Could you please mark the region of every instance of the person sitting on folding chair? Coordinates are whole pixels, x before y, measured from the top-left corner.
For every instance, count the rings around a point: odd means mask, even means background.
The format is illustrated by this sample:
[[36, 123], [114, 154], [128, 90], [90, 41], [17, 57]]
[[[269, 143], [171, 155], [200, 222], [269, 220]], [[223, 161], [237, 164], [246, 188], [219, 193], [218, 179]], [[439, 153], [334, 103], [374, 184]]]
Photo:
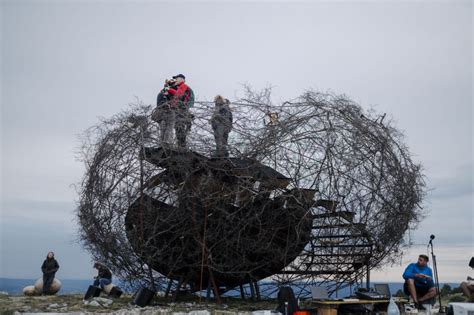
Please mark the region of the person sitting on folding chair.
[[403, 274], [403, 278], [405, 279], [404, 288], [404, 292], [412, 298], [415, 305], [418, 309], [422, 310], [426, 309], [422, 305], [424, 301], [426, 303], [438, 294], [437, 290], [435, 287], [433, 279], [433, 274], [431, 268], [427, 265], [429, 260], [428, 255], [420, 254], [417, 263], [412, 263], [408, 265]]

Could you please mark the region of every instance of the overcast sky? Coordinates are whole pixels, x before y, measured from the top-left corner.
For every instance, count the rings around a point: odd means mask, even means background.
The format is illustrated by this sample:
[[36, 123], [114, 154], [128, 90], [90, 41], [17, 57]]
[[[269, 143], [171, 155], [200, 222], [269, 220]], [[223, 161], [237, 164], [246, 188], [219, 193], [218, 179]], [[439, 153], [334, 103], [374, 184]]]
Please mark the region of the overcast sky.
[[406, 141], [416, 161], [424, 166], [429, 191], [424, 205], [428, 215], [413, 234], [414, 242], [419, 245], [408, 252], [398, 266], [388, 266], [373, 275], [373, 279], [383, 281], [402, 281], [401, 274], [406, 263], [416, 260], [418, 253], [425, 253], [430, 234], [434, 234], [441, 282], [461, 281], [471, 272], [467, 265], [474, 252], [473, 178], [472, 23], [473, 10], [471, 1], [410, 1], [260, 2], [221, 1], [217, 2], [97, 1], [7, 1], [1, 1], [1, 189], [0, 277], [36, 278], [41, 276], [40, 266], [47, 252], [53, 249], [61, 266], [57, 278], [90, 278], [94, 274], [89, 256], [76, 242], [78, 226], [75, 221], [74, 208], [78, 197], [72, 185], [80, 181], [85, 168], [75, 158], [79, 142], [78, 135], [104, 117], [115, 115], [138, 97], [146, 103], [153, 104], [164, 79], [179, 73], [184, 73], [198, 100], [211, 100], [216, 93], [234, 99], [246, 82], [258, 89], [270, 84], [274, 87], [274, 103], [297, 97], [306, 89], [327, 90], [346, 95], [367, 109], [372, 107], [394, 119], [397, 127], [405, 133]]

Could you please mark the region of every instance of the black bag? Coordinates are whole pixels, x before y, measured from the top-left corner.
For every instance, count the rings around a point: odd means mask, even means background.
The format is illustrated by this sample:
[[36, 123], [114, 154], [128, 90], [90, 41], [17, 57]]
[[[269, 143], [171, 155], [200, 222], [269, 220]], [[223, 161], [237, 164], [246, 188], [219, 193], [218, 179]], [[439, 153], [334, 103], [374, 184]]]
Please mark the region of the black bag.
[[91, 285], [90, 285], [84, 297], [84, 300], [87, 300], [93, 297], [97, 297], [100, 296], [101, 290], [102, 292], [101, 288]]
[[340, 305], [338, 308], [338, 314], [345, 315], [356, 315], [371, 314], [371, 313], [364, 305], [358, 304], [355, 304], [351, 305]]
[[123, 293], [121, 289], [119, 287], [115, 286], [110, 290], [110, 292], [108, 296], [114, 298], [119, 298], [122, 294]]
[[278, 302], [278, 306], [276, 310], [284, 315], [293, 315], [294, 311], [298, 311], [298, 305], [293, 291], [291, 287], [281, 287], [279, 291], [277, 296]]
[[147, 288], [143, 287], [141, 287], [136, 293], [132, 302], [132, 305], [137, 305], [141, 307], [147, 306], [152, 300], [155, 294], [155, 292]]

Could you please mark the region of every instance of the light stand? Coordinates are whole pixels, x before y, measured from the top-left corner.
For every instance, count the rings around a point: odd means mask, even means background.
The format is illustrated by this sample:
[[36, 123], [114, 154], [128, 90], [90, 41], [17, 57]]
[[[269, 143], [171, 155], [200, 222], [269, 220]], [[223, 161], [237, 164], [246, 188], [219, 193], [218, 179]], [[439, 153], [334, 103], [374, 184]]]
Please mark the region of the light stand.
[[431, 245], [431, 254], [433, 263], [433, 267], [435, 275], [435, 285], [437, 289], [439, 300], [439, 309], [438, 313], [446, 313], [446, 311], [445, 307], [442, 306], [441, 295], [439, 285], [439, 280], [438, 276], [437, 267], [436, 257], [434, 253], [433, 244], [433, 240], [435, 237], [436, 236], [432, 235], [431, 234], [430, 239], [428, 246], [429, 248]]

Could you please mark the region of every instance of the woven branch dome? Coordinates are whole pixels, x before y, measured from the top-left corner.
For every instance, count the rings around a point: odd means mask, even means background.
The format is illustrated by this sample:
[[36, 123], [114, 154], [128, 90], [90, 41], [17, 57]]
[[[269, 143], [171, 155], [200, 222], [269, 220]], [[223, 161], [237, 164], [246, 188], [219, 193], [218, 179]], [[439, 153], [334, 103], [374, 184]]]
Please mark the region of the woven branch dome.
[[405, 245], [407, 231], [415, 227], [422, 216], [421, 202], [424, 195], [424, 184], [420, 165], [414, 163], [400, 133], [386, 117], [363, 109], [345, 97], [309, 91], [297, 99], [277, 106], [270, 105], [267, 90], [259, 94], [249, 91], [247, 97], [232, 104], [234, 123], [229, 139], [230, 158], [213, 158], [214, 140], [209, 122], [214, 104], [201, 102], [191, 109], [194, 119], [186, 150], [160, 147], [158, 124], [150, 119], [152, 106], [137, 104], [89, 129], [84, 136], [82, 150], [86, 171], [80, 187], [80, 202], [77, 211], [83, 245], [98, 259], [105, 262], [121, 277], [130, 281], [152, 275], [184, 280], [197, 290], [205, 288], [212, 277], [219, 285], [230, 287], [270, 277], [278, 282], [311, 284], [318, 281], [336, 281], [353, 282], [367, 271], [361, 266], [378, 267], [381, 262], [396, 259]]

